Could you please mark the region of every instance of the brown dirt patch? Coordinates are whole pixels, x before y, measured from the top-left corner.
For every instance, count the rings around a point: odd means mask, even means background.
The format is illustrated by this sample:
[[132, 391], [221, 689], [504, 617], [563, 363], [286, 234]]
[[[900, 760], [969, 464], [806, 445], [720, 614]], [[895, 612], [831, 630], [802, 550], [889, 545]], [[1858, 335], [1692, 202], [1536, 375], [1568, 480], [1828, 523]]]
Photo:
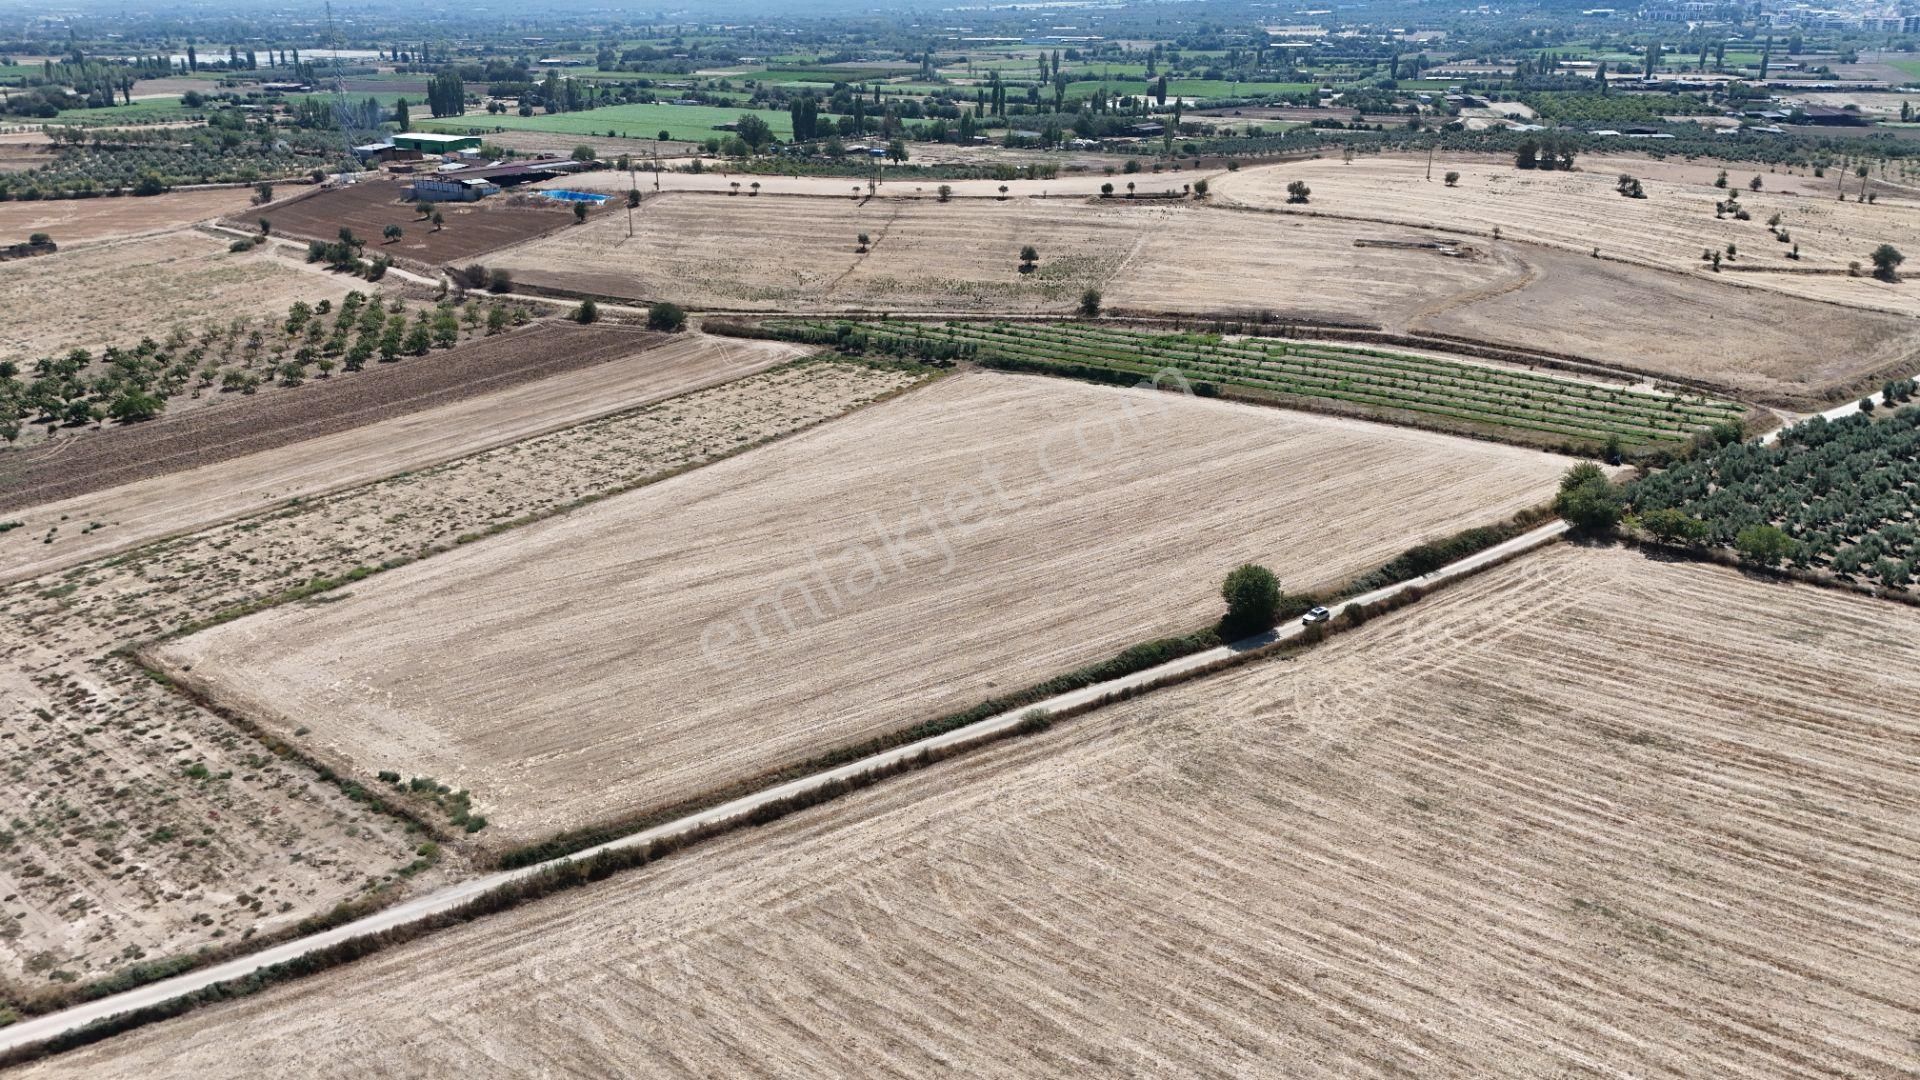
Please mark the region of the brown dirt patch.
[[[12, 242], [37, 232], [47, 232], [62, 247], [101, 240], [123, 238], [173, 230], [189, 224], [244, 212], [251, 202], [252, 189], [221, 189], [168, 193], [156, 196], [0, 202], [0, 236]], [[7, 159], [0, 151], [0, 163]]]
[[[366, 257], [384, 253], [395, 259], [431, 266], [462, 262], [573, 224], [570, 208], [544, 200], [518, 199], [503, 195], [473, 203], [435, 203], [445, 222], [439, 231], [400, 198], [403, 181], [376, 180], [322, 192], [275, 207], [264, 213], [236, 217], [235, 225], [257, 229], [256, 217], [268, 216], [277, 234], [332, 242], [344, 226], [366, 242]], [[404, 231], [401, 241], [384, 243], [382, 232], [387, 225], [400, 225]]]

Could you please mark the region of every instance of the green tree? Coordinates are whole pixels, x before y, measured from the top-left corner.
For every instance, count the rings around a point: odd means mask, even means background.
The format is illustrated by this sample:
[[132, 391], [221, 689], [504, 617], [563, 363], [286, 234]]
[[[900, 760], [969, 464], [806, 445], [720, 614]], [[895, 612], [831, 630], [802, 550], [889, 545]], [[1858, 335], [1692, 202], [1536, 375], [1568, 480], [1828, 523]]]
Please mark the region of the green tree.
[[737, 122], [735, 134], [748, 148], [757, 153], [774, 141], [774, 135], [768, 123], [756, 113], [743, 113]]
[[590, 298], [582, 301], [575, 311], [572, 316], [573, 320], [582, 324], [590, 324], [597, 321], [598, 315], [597, 303]]
[[1219, 627], [1223, 637], [1235, 638], [1268, 630], [1275, 624], [1281, 600], [1281, 590], [1276, 576], [1265, 567], [1250, 563], [1241, 565], [1229, 573], [1222, 586], [1221, 594], [1227, 605], [1227, 611]]
[[686, 317], [685, 310], [674, 304], [663, 300], [650, 305], [648, 312], [648, 328], [655, 330], [669, 332], [677, 332], [684, 328]]
[[1287, 189], [1288, 195], [1287, 202], [1294, 204], [1305, 204], [1309, 202], [1311, 191], [1309, 186], [1303, 181], [1295, 180], [1288, 184]]
[[1870, 257], [1874, 267], [1874, 276], [1882, 281], [1892, 282], [1897, 280], [1896, 270], [1904, 260], [1904, 255], [1891, 245], [1883, 243], [1874, 250]]
[[389, 224], [383, 228], [383, 237], [389, 243], [395, 242], [402, 238], [403, 234], [403, 228], [397, 224]]
[[1085, 318], [1096, 318], [1101, 314], [1102, 300], [1102, 295], [1097, 289], [1089, 288], [1082, 295], [1079, 305], [1079, 314]]
[[1772, 566], [1792, 556], [1798, 547], [1797, 543], [1782, 530], [1772, 525], [1760, 524], [1744, 527], [1735, 535], [1734, 546], [1742, 559], [1763, 566]]
[[1580, 531], [1592, 533], [1605, 532], [1618, 524], [1624, 512], [1624, 500], [1619, 489], [1609, 482], [1604, 472], [1596, 464], [1584, 462], [1571, 468], [1563, 477], [1553, 505], [1554, 511]]
[[1704, 522], [1675, 508], [1662, 508], [1645, 512], [1639, 516], [1639, 525], [1657, 539], [1671, 543], [1696, 542], [1706, 537], [1707, 527]]
[[126, 423], [150, 420], [157, 416], [164, 407], [165, 401], [161, 398], [138, 388], [129, 388], [115, 397], [108, 410], [108, 415], [118, 421]]

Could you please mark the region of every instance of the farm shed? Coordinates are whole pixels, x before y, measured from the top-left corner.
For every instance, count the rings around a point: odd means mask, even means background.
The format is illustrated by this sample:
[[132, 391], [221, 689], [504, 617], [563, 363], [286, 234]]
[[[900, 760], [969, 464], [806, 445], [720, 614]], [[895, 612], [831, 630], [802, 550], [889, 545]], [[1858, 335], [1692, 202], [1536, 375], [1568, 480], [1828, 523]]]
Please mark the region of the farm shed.
[[425, 154], [450, 154], [465, 150], [478, 150], [483, 142], [479, 136], [457, 135], [429, 132], [407, 132], [394, 134], [391, 141], [396, 149], [416, 151]]
[[477, 201], [486, 196], [499, 193], [500, 188], [488, 180], [478, 177], [423, 177], [414, 180], [411, 189], [412, 196], [415, 200], [429, 202], [454, 201]]

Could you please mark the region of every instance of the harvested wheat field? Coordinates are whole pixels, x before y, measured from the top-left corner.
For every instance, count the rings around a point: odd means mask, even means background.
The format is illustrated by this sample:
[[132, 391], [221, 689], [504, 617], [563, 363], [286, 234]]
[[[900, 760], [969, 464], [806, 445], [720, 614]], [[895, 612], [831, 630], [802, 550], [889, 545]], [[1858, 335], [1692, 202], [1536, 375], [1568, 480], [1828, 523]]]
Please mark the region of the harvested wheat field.
[[1920, 328], [1912, 319], [1735, 287], [1732, 274], [1713, 280], [1638, 267], [1545, 248], [1501, 244], [1502, 251], [1525, 267], [1525, 276], [1512, 287], [1459, 297], [1431, 309], [1410, 328], [1535, 349], [1568, 353], [1755, 402], [1804, 409], [1821, 408], [1920, 369]]
[[[1193, 629], [1218, 615], [1218, 580], [1236, 563], [1261, 560], [1296, 591], [1328, 586], [1420, 541], [1498, 519], [1543, 500], [1566, 462], [1547, 454], [1332, 418], [1056, 380], [975, 373], [957, 376], [811, 433], [384, 576], [323, 607], [272, 610], [160, 646], [155, 655], [183, 680], [277, 731], [309, 730], [302, 743], [366, 777], [385, 769], [458, 781], [493, 823], [485, 837], [501, 845], [648, 810], [1022, 687], [1152, 637]], [[1101, 599], [1087, 598], [1089, 566], [1104, 574]]]
[[[512, 270], [518, 283], [596, 295], [677, 302], [703, 309], [882, 308], [901, 310], [1025, 310], [1070, 308], [1086, 288], [1102, 285], [1142, 242], [1148, 223], [1134, 208], [1027, 200], [951, 202], [724, 195], [676, 191], [646, 201], [634, 216], [635, 237], [629, 238], [624, 214], [611, 214], [490, 256], [488, 264]], [[1030, 244], [1039, 250], [1038, 270], [1024, 275], [1019, 271], [1021, 247]], [[857, 239], [864, 232], [872, 243], [860, 254]]]
[[1481, 242], [1434, 244], [1434, 237], [1410, 229], [1361, 223], [1245, 213], [1188, 204], [1171, 204], [1132, 211], [1146, 226], [1140, 247], [1105, 289], [1105, 302], [1117, 309], [1272, 315], [1284, 319], [1322, 320], [1402, 329], [1429, 311], [1525, 284], [1526, 267], [1501, 250], [1504, 246]]
[[[1445, 253], [1414, 247], [1428, 238], [1408, 229], [1223, 212], [1179, 202], [957, 198], [951, 203], [894, 197], [871, 200], [671, 192], [643, 204], [632, 240], [623, 221], [610, 218], [499, 253], [489, 261], [512, 270], [522, 284], [600, 295], [676, 301], [703, 308], [762, 310], [872, 309], [945, 311], [1064, 310], [1076, 304], [1087, 287], [1105, 290], [1110, 305], [1147, 310], [1267, 312], [1289, 317], [1371, 323], [1404, 319], [1460, 294], [1477, 294], [1521, 274], [1473, 244]], [[1019, 249], [1030, 242], [1040, 253], [1037, 271], [1019, 273]], [[857, 249], [861, 232], [872, 241], [866, 254]]]
[[149, 237], [0, 263], [0, 356], [29, 360], [76, 347], [97, 353], [107, 346], [133, 347], [143, 336], [163, 337], [177, 327], [196, 331], [208, 323], [224, 324], [236, 315], [282, 314], [294, 300], [340, 302], [354, 280], [310, 274], [264, 251], [229, 253], [228, 242], [193, 230], [179, 230]]
[[1089, 715], [577, 891], [43, 1064], [25, 1075], [92, 1078], [263, 1071], [293, 1059], [324, 1075], [360, 1074], [374, 1058], [392, 1075], [612, 1071], [638, 1075], [1113, 1075], [1798, 1077], [1902, 1075], [1913, 1060], [1920, 936], [1920, 721], [1920, 612], [1861, 597], [1750, 580], [1726, 569], [1651, 561], [1632, 551], [1558, 548], [1494, 570], [1291, 661], [1267, 661]]
[[[1707, 274], [1702, 252], [1735, 246], [1737, 257], [1725, 265], [1735, 271], [1749, 267], [1796, 271], [1794, 275], [1770, 274], [1749, 283], [1798, 295], [1802, 281], [1821, 283], [1817, 296], [1909, 314], [1920, 313], [1920, 290], [1882, 288], [1869, 278], [1846, 278], [1848, 263], [1867, 264], [1871, 250], [1884, 241], [1906, 251], [1920, 249], [1920, 205], [1888, 199], [1871, 204], [1835, 199], [1835, 177], [1820, 181], [1821, 193], [1799, 193], [1810, 178], [1786, 178], [1731, 166], [1727, 190], [1713, 187], [1713, 168], [1672, 169], [1643, 159], [1582, 157], [1574, 171], [1518, 170], [1510, 159], [1471, 158], [1436, 162], [1429, 182], [1425, 156], [1368, 156], [1348, 165], [1332, 158], [1240, 170], [1216, 181], [1216, 198], [1223, 203], [1314, 215], [1329, 215], [1431, 227], [1487, 238], [1497, 226], [1504, 238], [1589, 254], [1597, 246], [1603, 257]], [[1288, 205], [1286, 186], [1297, 179], [1308, 183], [1313, 193], [1307, 206]], [[1642, 179], [1645, 199], [1623, 197], [1615, 187], [1623, 173]], [[1749, 217], [1715, 216], [1715, 206], [1732, 192]], [[1460, 173], [1456, 187], [1442, 182], [1447, 171]], [[1757, 193], [1745, 186], [1757, 174], [1763, 187]], [[1769, 190], [1770, 179], [1792, 190]], [[1801, 259], [1787, 258], [1797, 243]], [[1814, 270], [1836, 277], [1807, 277]]]
[[253, 189], [249, 188], [172, 192], [150, 197], [123, 197], [0, 202], [0, 237], [9, 243], [23, 240], [35, 232], [47, 232], [61, 247], [100, 240], [131, 237], [167, 231], [228, 214], [244, 212], [251, 204]]
[[133, 966], [283, 930], [344, 900], [391, 900], [467, 872], [465, 834], [448, 824], [447, 808], [401, 792], [381, 791], [451, 833], [438, 852], [420, 851], [421, 833], [358, 799], [150, 677], [116, 649], [311, 582], [453, 546], [459, 538], [557, 512], [805, 428], [915, 383], [925, 372], [805, 360], [459, 458], [78, 566], [68, 573], [0, 587], [0, 804], [10, 808], [0, 842], [0, 915], [11, 921], [0, 956], [0, 1013]]
[[[230, 442], [206, 447], [195, 441], [206, 425], [163, 421], [127, 434], [153, 434], [122, 456], [111, 438], [71, 455], [78, 479], [90, 478], [80, 466], [98, 457], [98, 475], [138, 476], [126, 483], [5, 512], [20, 527], [0, 533], [0, 581], [20, 580], [273, 506], [425, 466], [761, 371], [804, 354], [802, 348], [781, 343], [686, 335], [652, 348], [657, 337], [628, 327], [549, 324], [473, 346], [492, 355], [495, 340], [508, 345], [507, 365], [481, 363], [438, 371], [436, 361], [458, 361], [461, 350], [404, 363], [391, 370], [395, 378], [342, 382], [347, 393], [320, 399], [306, 414], [307, 400], [288, 394], [289, 409], [272, 413], [283, 425], [250, 432], [223, 425], [214, 430], [252, 450], [236, 458]], [[516, 350], [537, 368], [562, 372], [527, 383], [511, 361]], [[368, 388], [392, 390], [390, 397], [363, 392]], [[500, 385], [474, 393], [489, 378]], [[526, 350], [513, 342], [526, 334]]]

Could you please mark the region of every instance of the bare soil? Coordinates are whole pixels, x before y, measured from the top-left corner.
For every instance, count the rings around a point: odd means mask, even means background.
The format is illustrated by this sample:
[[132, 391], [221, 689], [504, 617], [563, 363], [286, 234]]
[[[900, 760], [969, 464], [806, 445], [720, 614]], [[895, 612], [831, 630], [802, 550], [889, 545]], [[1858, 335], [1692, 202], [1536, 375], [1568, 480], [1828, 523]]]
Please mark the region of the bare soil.
[[[383, 252], [393, 258], [427, 266], [463, 263], [494, 250], [573, 225], [574, 217], [569, 207], [549, 200], [497, 196], [474, 203], [433, 203], [445, 222], [438, 231], [412, 205], [400, 201], [404, 181], [382, 179], [325, 191], [275, 207], [263, 214], [240, 215], [232, 222], [239, 227], [257, 230], [257, 216], [269, 217], [275, 233], [309, 240], [334, 241], [344, 226], [366, 243], [366, 258]], [[383, 230], [390, 224], [403, 228], [403, 238], [394, 242], [383, 241]]]
[[[315, 774], [146, 676], [113, 650], [310, 581], [454, 545], [460, 537], [626, 488], [821, 421], [914, 381], [919, 375], [836, 363], [802, 363], [592, 421], [77, 567], [68, 573], [0, 587], [0, 800], [9, 810], [0, 823], [0, 1009], [12, 999], [117, 971], [137, 961], [234, 944], [357, 897], [392, 898], [465, 872], [463, 834], [455, 828], [436, 854], [419, 849], [426, 838], [346, 797]], [[292, 448], [328, 460], [325, 439]], [[473, 427], [477, 418], [442, 415], [442, 425]], [[422, 815], [445, 823], [439, 809], [416, 803]], [[615, 369], [603, 364], [549, 382]]]
[[274, 1069], [295, 1060], [315, 1074], [511, 1075], [532, 1069], [659, 1076], [796, 1075], [1701, 1077], [1899, 1076], [1912, 1061], [1920, 849], [1919, 614], [1901, 606], [1618, 551], [1561, 548], [1494, 570], [1291, 661], [1269, 661], [1092, 714], [592, 886], [34, 1066], [25, 1076], [99, 1078]]
[[[310, 728], [312, 744], [361, 776], [387, 770], [459, 777], [492, 823], [485, 837], [502, 844], [636, 814], [1025, 686], [1153, 637], [1195, 629], [1219, 615], [1218, 580], [1230, 566], [1258, 560], [1298, 591], [1328, 586], [1409, 546], [1544, 501], [1566, 460], [1532, 451], [1235, 404], [1045, 379], [977, 373], [960, 375], [816, 432], [387, 575], [326, 608], [269, 610], [162, 646], [155, 655], [182, 679], [276, 731]], [[1100, 566], [1105, 600], [1088, 599], [1085, 567]]]

